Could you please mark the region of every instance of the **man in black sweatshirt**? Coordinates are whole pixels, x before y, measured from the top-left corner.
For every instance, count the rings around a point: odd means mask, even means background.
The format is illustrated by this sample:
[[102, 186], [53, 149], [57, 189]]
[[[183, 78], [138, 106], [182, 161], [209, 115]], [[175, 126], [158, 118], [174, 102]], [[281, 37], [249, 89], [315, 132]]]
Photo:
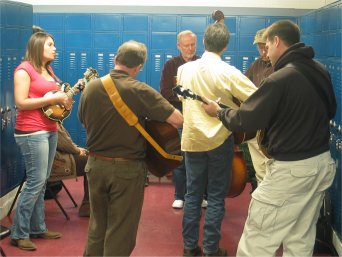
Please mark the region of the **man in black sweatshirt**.
[[334, 117], [336, 110], [336, 101], [330, 77], [324, 66], [313, 60], [314, 54], [312, 47], [300, 43], [300, 32], [298, 26], [290, 21], [284, 20], [273, 23], [265, 32], [268, 55], [274, 69], [274, 73], [264, 80], [258, 90], [252, 95], [237, 110], [229, 109], [221, 109], [215, 102], [205, 99], [207, 103], [202, 105], [209, 115], [218, 117], [230, 131], [248, 131], [263, 130], [264, 134], [260, 144], [270, 158], [266, 164], [266, 175], [257, 189], [253, 192], [247, 220], [238, 247], [236, 256], [274, 256], [277, 249], [283, 243], [283, 256], [312, 256], [315, 239], [316, 225], [325, 190], [331, 185], [335, 175], [335, 164], [329, 153], [329, 121]]

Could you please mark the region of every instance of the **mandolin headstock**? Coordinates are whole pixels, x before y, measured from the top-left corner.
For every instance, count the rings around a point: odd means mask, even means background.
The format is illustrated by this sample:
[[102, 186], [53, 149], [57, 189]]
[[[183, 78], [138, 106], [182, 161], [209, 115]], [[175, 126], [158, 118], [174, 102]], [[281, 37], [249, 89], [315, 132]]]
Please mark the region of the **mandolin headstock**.
[[182, 96], [184, 99], [189, 98], [195, 100], [199, 100], [201, 101], [200, 97], [192, 92], [190, 89], [185, 89], [180, 85], [178, 85], [172, 89], [173, 93], [176, 95]]

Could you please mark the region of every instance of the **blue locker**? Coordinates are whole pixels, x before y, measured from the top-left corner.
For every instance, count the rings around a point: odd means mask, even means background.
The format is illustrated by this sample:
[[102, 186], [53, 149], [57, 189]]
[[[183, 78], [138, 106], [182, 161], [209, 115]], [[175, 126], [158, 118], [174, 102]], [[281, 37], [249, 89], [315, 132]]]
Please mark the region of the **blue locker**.
[[181, 16], [180, 19], [180, 31], [186, 30], [190, 30], [194, 32], [196, 34], [203, 34], [207, 25], [207, 16]]
[[232, 51], [236, 51], [237, 49], [236, 44], [237, 46], [236, 40], [237, 42], [237, 36], [234, 34], [230, 34], [230, 39], [229, 41], [227, 50]]
[[175, 15], [152, 15], [151, 18], [151, 31], [154, 32], [177, 32], [177, 16]]
[[237, 31], [237, 23], [236, 19], [238, 18], [234, 17], [226, 17], [225, 15], [224, 20], [224, 22], [227, 27], [229, 30], [231, 34], [235, 34]]
[[0, 2], [0, 27], [2, 31], [3, 26], [5, 26], [5, 2], [1, 1]]
[[266, 19], [261, 17], [242, 17], [241, 19], [240, 17], [239, 27], [239, 31], [240, 35], [243, 34], [250, 34], [254, 36], [256, 31], [266, 27]]
[[148, 37], [147, 32], [139, 32], [123, 31], [122, 36], [122, 42], [127, 42], [125, 41], [134, 40], [143, 43], [148, 47]]
[[2, 44], [3, 49], [14, 49], [16, 50], [20, 48], [21, 42], [18, 40], [13, 40], [16, 39], [20, 39], [20, 29], [12, 26], [13, 27], [5, 27], [2, 36], [5, 38], [2, 38], [3, 42]]
[[63, 53], [62, 49], [57, 49], [57, 52], [54, 60], [51, 65], [53, 69], [56, 76], [63, 81], [67, 81], [64, 79], [66, 79], [64, 75], [64, 60], [63, 55], [64, 57], [64, 51]]
[[113, 49], [113, 51], [116, 51], [117, 49], [121, 44], [121, 38], [119, 32], [105, 32], [99, 33], [101, 32], [98, 32], [94, 33], [92, 38], [93, 40], [93, 44], [94, 49]]
[[148, 67], [150, 68], [150, 86], [151, 86], [159, 92], [160, 90], [160, 80], [163, 67], [165, 62], [170, 59], [176, 56], [178, 56], [177, 55], [176, 51], [166, 51], [168, 52], [160, 51], [155, 50], [157, 51], [152, 50], [150, 57], [151, 62], [150, 62]]
[[65, 26], [64, 25], [64, 15], [62, 14], [57, 14], [53, 13], [45, 14], [46, 13], [39, 14], [39, 13], [34, 16], [36, 16], [37, 24], [34, 25], [38, 25], [42, 26], [43, 29], [49, 32], [54, 31], [63, 31]]
[[[94, 19], [94, 23], [93, 30], [97, 32], [98, 31], [120, 31], [122, 26], [122, 19], [120, 15], [112, 14], [94, 14], [93, 19]], [[88, 29], [90, 28], [89, 26]]]
[[114, 51], [115, 50], [111, 51], [107, 50], [105, 51], [95, 51], [94, 54], [93, 59], [94, 57], [92, 64], [93, 62], [93, 68], [95, 68], [101, 77], [102, 76], [103, 76], [109, 73], [109, 72], [114, 66], [114, 59], [116, 54], [116, 50]]
[[239, 53], [238, 57], [237, 55], [236, 68], [237, 68], [243, 73], [245, 73], [250, 66], [259, 56], [258, 54], [246, 53]]
[[133, 32], [131, 31], [140, 32], [148, 32], [148, 24], [149, 19], [147, 15], [125, 15], [123, 18], [123, 31], [126, 32]]
[[226, 53], [222, 55], [222, 60], [227, 63], [235, 67], [236, 67], [236, 59], [234, 53], [227, 53], [226, 55]]
[[150, 42], [151, 49], [176, 49], [177, 41], [177, 33], [175, 32], [152, 32], [151, 39], [151, 44]]
[[92, 46], [92, 35], [90, 31], [66, 31], [65, 34], [65, 49], [90, 49]]
[[84, 31], [88, 31], [92, 28], [91, 15], [89, 14], [68, 14], [66, 15], [65, 16], [65, 28], [67, 31], [71, 30], [75, 30], [80, 31], [80, 30]]
[[18, 64], [22, 61], [28, 38], [32, 32], [32, 6], [30, 5], [9, 1], [1, 1], [0, 4], [0, 50], [1, 54], [0, 59], [0, 109], [1, 126], [0, 135], [1, 146], [0, 153], [0, 163], [1, 161], [0, 177], [1, 181], [0, 186], [0, 197], [6, 194], [20, 183], [23, 177], [24, 169], [19, 150], [16, 144], [13, 136], [15, 123], [16, 113], [13, 91], [13, 78], [14, 70]]
[[4, 19], [4, 23], [7, 27], [8, 26], [18, 27], [19, 23], [18, 21], [19, 21], [18, 17], [20, 14], [20, 10], [18, 4], [14, 3], [15, 2], [6, 1], [4, 4], [4, 13], [3, 11]]
[[159, 91], [159, 87], [161, 74], [164, 63], [165, 63], [164, 54], [162, 51], [152, 51], [149, 59], [151, 60], [149, 64], [150, 74], [150, 86]]
[[[239, 40], [239, 46], [238, 50], [241, 52], [247, 52], [245, 51], [256, 52], [257, 50], [255, 45], [253, 45], [254, 37], [254, 35], [240, 35]], [[228, 48], [229, 50], [229, 47]]]
[[278, 17], [268, 17], [266, 23], [266, 27], [270, 26], [272, 24], [276, 21], [281, 20], [290, 20], [297, 24], [298, 24], [298, 22], [296, 18], [295, 17], [285, 16], [280, 16]]
[[54, 39], [54, 42], [57, 52], [61, 54], [61, 57], [64, 50], [64, 43], [65, 41], [64, 36], [65, 36], [63, 32], [59, 31], [49, 30], [45, 30], [50, 34], [51, 34]]
[[27, 24], [32, 24], [33, 20], [32, 11], [33, 13], [33, 8], [31, 5], [21, 4], [19, 6], [19, 10], [20, 14], [19, 17], [17, 16], [18, 21], [16, 21], [20, 24], [17, 24], [21, 27], [27, 27]]
[[[92, 55], [90, 50], [82, 50], [79, 49], [75, 50], [65, 50], [65, 81], [68, 82], [72, 86], [80, 79], [84, 77], [84, 73], [88, 67], [92, 67]], [[75, 143], [81, 146], [85, 146], [85, 140], [82, 136], [83, 129], [79, 121], [77, 116], [77, 112], [79, 100], [79, 94], [73, 97], [75, 102], [73, 106], [73, 110], [68, 118], [64, 122], [66, 127]]]
[[204, 36], [203, 34], [199, 34], [198, 36], [197, 34], [197, 47], [196, 51], [197, 55], [202, 55], [204, 51], [204, 46], [203, 42]]
[[322, 31], [322, 27], [323, 19], [322, 14], [323, 16], [323, 12], [321, 10], [316, 12], [315, 11], [314, 17], [314, 21], [313, 26], [314, 24], [314, 28], [313, 32], [315, 33], [318, 33]]

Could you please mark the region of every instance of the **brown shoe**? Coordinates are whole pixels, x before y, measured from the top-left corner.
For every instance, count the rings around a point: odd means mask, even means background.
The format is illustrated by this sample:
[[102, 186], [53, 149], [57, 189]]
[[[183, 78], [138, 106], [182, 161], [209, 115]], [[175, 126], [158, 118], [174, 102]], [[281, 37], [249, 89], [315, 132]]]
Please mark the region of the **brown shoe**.
[[192, 249], [184, 249], [183, 254], [183, 256], [200, 256], [202, 255], [202, 251], [200, 247], [198, 245], [196, 248]]
[[11, 239], [10, 244], [17, 247], [20, 249], [28, 251], [33, 251], [37, 249], [36, 245], [29, 239]]
[[205, 253], [203, 251], [203, 256], [228, 256], [227, 250], [223, 248], [219, 248], [217, 252], [215, 253], [209, 253], [211, 254]]
[[57, 239], [61, 237], [62, 235], [62, 234], [58, 232], [48, 231], [47, 232], [38, 234], [30, 234], [30, 237], [34, 238], [49, 239]]
[[90, 205], [89, 201], [82, 201], [82, 203], [79, 209], [78, 214], [79, 217], [90, 217]]

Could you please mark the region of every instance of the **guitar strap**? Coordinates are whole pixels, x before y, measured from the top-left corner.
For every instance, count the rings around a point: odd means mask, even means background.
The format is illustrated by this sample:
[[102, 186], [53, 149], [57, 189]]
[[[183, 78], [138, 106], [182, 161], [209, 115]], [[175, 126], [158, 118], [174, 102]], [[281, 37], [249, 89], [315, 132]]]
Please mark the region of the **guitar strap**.
[[115, 108], [118, 112], [128, 124], [130, 126], [135, 126], [137, 129], [144, 137], [158, 152], [161, 155], [165, 158], [168, 159], [180, 161], [182, 160], [182, 156], [170, 154], [165, 151], [148, 133], [144, 128], [139, 122], [138, 118], [130, 108], [126, 104], [121, 97], [114, 83], [109, 74], [101, 78], [101, 81], [109, 97]]

